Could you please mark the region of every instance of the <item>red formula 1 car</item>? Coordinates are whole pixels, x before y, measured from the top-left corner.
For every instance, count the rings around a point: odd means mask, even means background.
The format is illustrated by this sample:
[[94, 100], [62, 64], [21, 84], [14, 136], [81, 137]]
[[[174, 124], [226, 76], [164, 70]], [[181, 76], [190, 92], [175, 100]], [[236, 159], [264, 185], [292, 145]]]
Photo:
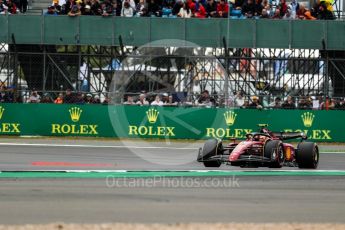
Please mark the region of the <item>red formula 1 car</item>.
[[[246, 134], [246, 140], [236, 143], [235, 141], [224, 147], [221, 139], [210, 139], [205, 142], [204, 147], [199, 149], [199, 153], [197, 159], [198, 162], [203, 162], [205, 167], [219, 167], [223, 163], [234, 166], [247, 167], [263, 167], [280, 168], [283, 166], [316, 169], [319, 161], [319, 152], [317, 144], [312, 142], [306, 142], [307, 137], [304, 133], [288, 132], [272, 132], [267, 129], [267, 125], [259, 125], [260, 127], [258, 132], [250, 133]], [[291, 144], [282, 142], [285, 140], [296, 138], [302, 138], [296, 148]]]

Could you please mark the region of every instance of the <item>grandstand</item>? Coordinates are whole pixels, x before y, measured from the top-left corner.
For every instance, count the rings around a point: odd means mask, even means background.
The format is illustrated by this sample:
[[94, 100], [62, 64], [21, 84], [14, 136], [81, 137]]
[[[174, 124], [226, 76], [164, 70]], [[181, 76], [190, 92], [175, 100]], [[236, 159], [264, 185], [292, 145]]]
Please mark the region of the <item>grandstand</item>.
[[[54, 17], [19, 15], [17, 16], [1, 16], [0, 23], [6, 29], [1, 33], [0, 60], [1, 79], [4, 85], [14, 87], [26, 96], [34, 89], [39, 91], [42, 95], [48, 91], [53, 98], [66, 89], [96, 94], [104, 98], [112, 91], [116, 90], [119, 104], [127, 94], [139, 95], [143, 90], [151, 94], [158, 94], [166, 92], [171, 94], [186, 93], [193, 102], [203, 90], [208, 90], [222, 101], [226, 101], [234, 92], [241, 91], [249, 98], [257, 94], [270, 103], [277, 97], [285, 98], [289, 95], [298, 97], [303, 95], [345, 97], [344, 65], [344, 34], [338, 30], [343, 27], [344, 21], [266, 20], [201, 19], [133, 18], [114, 17], [108, 18], [83, 16], [75, 18], [64, 16]], [[43, 1], [33, 1], [28, 14], [36, 14], [52, 3]], [[341, 16], [342, 1], [335, 1], [333, 6], [336, 15]], [[214, 33], [202, 32], [203, 28], [212, 28]], [[179, 41], [177, 45], [166, 39], [171, 39]], [[146, 45], [159, 41], [154, 47]]]
[[43, 11], [47, 9], [48, 6], [52, 4], [52, 1], [50, 0], [31, 0], [29, 3], [28, 14], [37, 15], [41, 15]]

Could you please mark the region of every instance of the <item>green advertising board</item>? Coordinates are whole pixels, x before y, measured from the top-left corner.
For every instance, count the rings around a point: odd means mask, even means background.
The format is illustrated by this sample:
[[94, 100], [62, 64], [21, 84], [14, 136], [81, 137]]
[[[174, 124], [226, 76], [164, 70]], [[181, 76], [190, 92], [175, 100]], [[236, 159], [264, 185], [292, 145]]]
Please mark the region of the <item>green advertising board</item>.
[[285, 131], [304, 132], [311, 140], [319, 142], [345, 142], [345, 136], [342, 132], [345, 130], [344, 111], [302, 110], [270, 110], [215, 108], [156, 107], [144, 106], [86, 105], [24, 104], [0, 104], [0, 135], [37, 136], [80, 136], [103, 137], [136, 138], [158, 138], [181, 139], [205, 139], [213, 137], [229, 139], [234, 138], [243, 139], [246, 133], [257, 130], [257, 124], [269, 124], [270, 129], [274, 131]]

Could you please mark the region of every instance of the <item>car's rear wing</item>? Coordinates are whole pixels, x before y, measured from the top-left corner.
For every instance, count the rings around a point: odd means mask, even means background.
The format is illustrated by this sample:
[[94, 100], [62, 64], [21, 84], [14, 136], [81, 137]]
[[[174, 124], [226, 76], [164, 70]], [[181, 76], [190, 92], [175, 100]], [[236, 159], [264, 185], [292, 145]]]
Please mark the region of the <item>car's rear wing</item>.
[[307, 136], [302, 132], [272, 132], [272, 136], [273, 135], [278, 138], [282, 140], [286, 140], [293, 139], [302, 138], [303, 140], [307, 139]]

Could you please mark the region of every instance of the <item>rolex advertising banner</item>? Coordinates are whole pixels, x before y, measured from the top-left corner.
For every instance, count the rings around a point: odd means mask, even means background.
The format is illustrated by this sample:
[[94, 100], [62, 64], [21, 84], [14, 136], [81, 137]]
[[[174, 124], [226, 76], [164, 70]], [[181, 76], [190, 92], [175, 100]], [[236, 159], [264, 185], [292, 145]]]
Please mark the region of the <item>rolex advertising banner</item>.
[[34, 136], [79, 136], [102, 137], [138, 138], [185, 139], [205, 139], [213, 137], [229, 139], [234, 138], [243, 139], [248, 132], [257, 131], [257, 124], [268, 124], [271, 131], [285, 131], [304, 132], [312, 140], [318, 142], [345, 142], [345, 122], [344, 117], [345, 111], [291, 110], [267, 110], [245, 109], [211, 108], [158, 107], [148, 106], [82, 105], [28, 104], [0, 104], [0, 135]]

